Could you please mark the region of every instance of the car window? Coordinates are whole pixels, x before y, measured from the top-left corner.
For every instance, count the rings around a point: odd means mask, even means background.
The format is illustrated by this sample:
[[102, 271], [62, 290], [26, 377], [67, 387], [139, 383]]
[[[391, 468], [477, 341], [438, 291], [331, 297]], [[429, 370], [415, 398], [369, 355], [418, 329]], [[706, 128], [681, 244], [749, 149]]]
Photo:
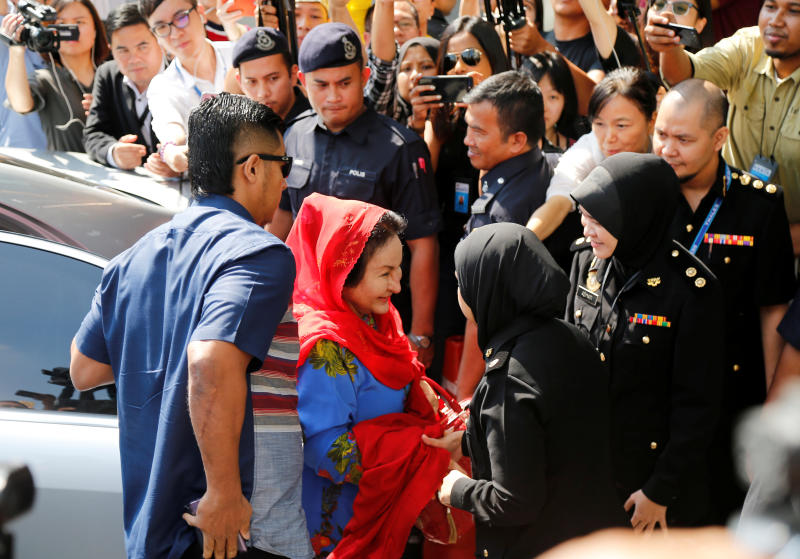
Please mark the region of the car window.
[[0, 242], [0, 350], [0, 407], [116, 414], [116, 395], [114, 386], [82, 392], [75, 391], [69, 379], [70, 343], [90, 306], [93, 295], [101, 277], [102, 269], [97, 266], [61, 255], [33, 248]]

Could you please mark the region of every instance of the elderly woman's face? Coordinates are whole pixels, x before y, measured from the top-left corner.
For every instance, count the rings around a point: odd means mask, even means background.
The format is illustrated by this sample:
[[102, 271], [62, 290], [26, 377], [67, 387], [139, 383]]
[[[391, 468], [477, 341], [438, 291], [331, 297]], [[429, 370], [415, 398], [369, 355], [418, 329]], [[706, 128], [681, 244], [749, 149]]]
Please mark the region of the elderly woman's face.
[[592, 121], [592, 129], [598, 141], [600, 147], [605, 157], [623, 152], [650, 153], [650, 140], [653, 130], [653, 119], [648, 120], [637, 104], [622, 95], [617, 94], [607, 102]]
[[581, 223], [583, 227], [583, 234], [586, 239], [590, 241], [594, 255], [598, 258], [602, 259], [606, 259], [612, 256], [618, 244], [618, 240], [582, 207], [578, 207], [581, 214]]
[[410, 93], [414, 79], [417, 75], [428, 76], [434, 76], [438, 73], [435, 61], [431, 58], [427, 50], [421, 46], [413, 46], [408, 49], [404, 58], [401, 62], [397, 76], [397, 84], [398, 92], [401, 98], [407, 101], [410, 99]]
[[386, 243], [375, 251], [366, 264], [363, 278], [353, 287], [345, 287], [342, 291], [342, 299], [360, 316], [385, 314], [389, 309], [389, 302], [392, 295], [400, 292], [400, 281], [402, 274], [401, 266], [403, 253], [402, 244], [397, 235], [392, 235]]

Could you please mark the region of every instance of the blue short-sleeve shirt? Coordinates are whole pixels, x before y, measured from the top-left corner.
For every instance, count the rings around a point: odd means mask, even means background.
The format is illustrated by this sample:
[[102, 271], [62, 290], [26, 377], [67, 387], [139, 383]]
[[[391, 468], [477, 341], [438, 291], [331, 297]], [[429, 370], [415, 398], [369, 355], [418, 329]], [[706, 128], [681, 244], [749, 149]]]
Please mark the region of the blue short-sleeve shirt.
[[[194, 340], [217, 340], [230, 342], [253, 357], [253, 367], [263, 361], [276, 328], [287, 307], [295, 275], [294, 258], [286, 245], [257, 225], [244, 207], [226, 196], [210, 195], [147, 234], [127, 251], [114, 258], [106, 268], [89, 311], [76, 336], [77, 347], [84, 355], [111, 365], [117, 385], [126, 545], [129, 558], [179, 558], [197, 535], [180, 517], [186, 504], [202, 496], [206, 487], [203, 465], [189, 417], [187, 402], [187, 345]], [[240, 443], [240, 469], [244, 496], [249, 499], [253, 484], [253, 420], [249, 394]]]

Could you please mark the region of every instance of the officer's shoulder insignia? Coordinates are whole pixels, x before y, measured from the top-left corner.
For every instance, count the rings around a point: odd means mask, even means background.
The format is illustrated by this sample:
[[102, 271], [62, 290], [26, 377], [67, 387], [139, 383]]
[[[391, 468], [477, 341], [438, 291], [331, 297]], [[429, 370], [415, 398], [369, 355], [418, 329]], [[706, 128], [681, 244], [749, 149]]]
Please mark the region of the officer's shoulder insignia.
[[569, 249], [573, 252], [585, 249], [587, 248], [591, 248], [591, 243], [589, 239], [584, 237], [580, 237], [572, 242]]
[[687, 249], [677, 241], [673, 240], [670, 250], [670, 255], [669, 259], [673, 268], [677, 273], [694, 291], [707, 291], [706, 286], [717, 282], [717, 278], [707, 266]]
[[503, 368], [507, 361], [510, 354], [508, 350], [504, 348], [498, 351], [493, 351], [490, 355], [486, 356], [486, 360], [487, 372]]
[[657, 276], [655, 277], [651, 277], [646, 279], [646, 282], [647, 286], [652, 287], [658, 287], [661, 283], [661, 278]]
[[761, 193], [769, 197], [773, 197], [780, 192], [782, 192], [782, 187], [773, 183], [764, 181], [746, 172], [738, 170], [732, 170], [731, 176], [732, 182], [732, 186], [738, 186], [747, 190]]

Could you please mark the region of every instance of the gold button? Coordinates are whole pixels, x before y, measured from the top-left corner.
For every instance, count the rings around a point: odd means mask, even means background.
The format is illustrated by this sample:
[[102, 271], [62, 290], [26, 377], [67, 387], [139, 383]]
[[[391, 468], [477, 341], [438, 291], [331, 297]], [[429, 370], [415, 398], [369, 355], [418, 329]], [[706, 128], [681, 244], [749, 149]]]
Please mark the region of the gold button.
[[575, 245], [579, 245], [584, 242], [585, 238], [584, 237], [580, 237], [575, 241]]
[[686, 226], [686, 230], [687, 232], [691, 232], [693, 230], [693, 226], [691, 224], [687, 224]]
[[658, 446], [657, 442], [654, 441], [650, 443], [650, 447], [652, 450], [656, 450], [658, 447]]
[[734, 172], [732, 173], [731, 174], [732, 179], [737, 179], [739, 175], [737, 174], [739, 173]]
[[740, 366], [738, 364], [734, 364], [732, 368], [734, 372], [738, 372], [740, 370]]
[[729, 264], [731, 262], [731, 258], [727, 256], [723, 258], [725, 264]]
[[581, 318], [582, 314], [582, 310], [581, 309], [577, 309], [574, 314], [575, 318]]
[[764, 187], [764, 183], [760, 180], [755, 180], [753, 183], [753, 187], [756, 189], [760, 189]]
[[768, 193], [773, 194], [777, 191], [777, 187], [773, 184], [769, 184], [768, 186], [767, 184], [766, 191]]
[[603, 362], [605, 362], [606, 358], [604, 354], [604, 353], [601, 352], [600, 355], [600, 360]]
[[671, 252], [671, 256], [674, 257], [678, 257], [679, 253], [679, 251], [678, 250], [674, 250]]
[[645, 344], [649, 344], [650, 343], [650, 339], [649, 336], [643, 336], [642, 338], [642, 342]]
[[685, 272], [687, 277], [691, 278], [695, 276], [697, 273], [697, 272], [696, 268], [692, 267], [688, 267]]
[[704, 278], [700, 277], [695, 280], [695, 286], [699, 288], [701, 288], [705, 286], [706, 285], [706, 281]]
[[751, 180], [751, 179], [750, 175], [744, 174], [740, 177], [740, 183], [746, 186], [750, 184]]
[[489, 550], [484, 549], [483, 551], [483, 555], [484, 557], [488, 557], [489, 556], [488, 551]]
[[493, 351], [492, 348], [488, 348], [485, 353], [485, 357], [488, 358], [492, 355]]

